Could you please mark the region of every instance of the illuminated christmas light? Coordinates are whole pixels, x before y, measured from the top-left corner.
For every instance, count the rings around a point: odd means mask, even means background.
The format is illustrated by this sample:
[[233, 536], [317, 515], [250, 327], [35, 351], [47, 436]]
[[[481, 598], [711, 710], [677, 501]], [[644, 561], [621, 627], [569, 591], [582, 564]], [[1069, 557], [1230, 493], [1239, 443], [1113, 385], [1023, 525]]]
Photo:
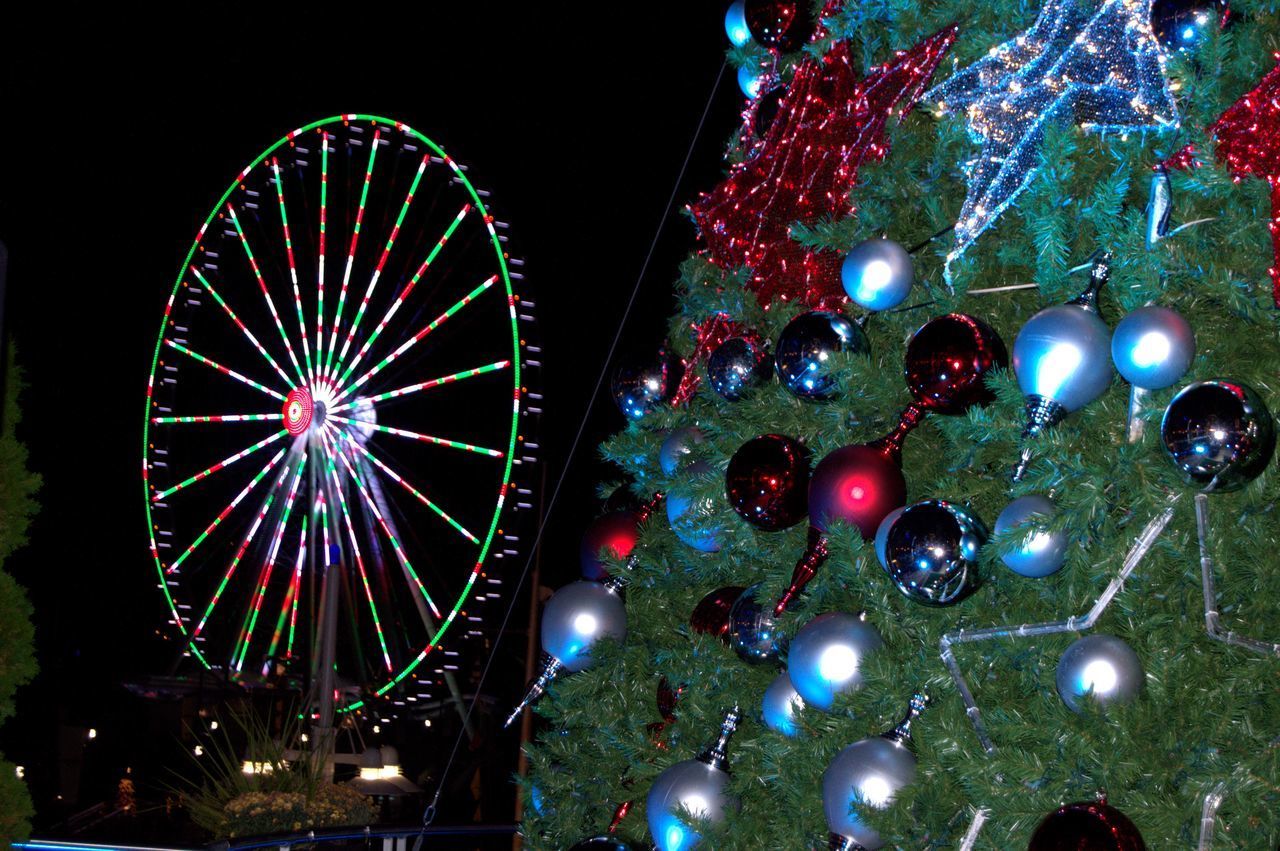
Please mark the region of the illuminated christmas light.
[[250, 266], [288, 355], [297, 375], [299, 383], [305, 383], [306, 379], [303, 375], [302, 370], [293, 348], [288, 338], [277, 310], [239, 220], [232, 203], [228, 202], [226, 208]]
[[240, 319], [219, 293], [198, 269], [193, 265], [190, 270], [204, 289], [211, 295], [227, 315], [254, 347], [268, 362], [290, 389], [295, 386], [293, 382], [276, 361]]
[[336, 374], [333, 358], [336, 351], [342, 316], [349, 286], [350, 277], [361, 230], [376, 156], [381, 136], [381, 130], [375, 130], [370, 147], [370, 153], [362, 187], [361, 194], [344, 272], [340, 288], [339, 297], [326, 359], [324, 373], [331, 378]]

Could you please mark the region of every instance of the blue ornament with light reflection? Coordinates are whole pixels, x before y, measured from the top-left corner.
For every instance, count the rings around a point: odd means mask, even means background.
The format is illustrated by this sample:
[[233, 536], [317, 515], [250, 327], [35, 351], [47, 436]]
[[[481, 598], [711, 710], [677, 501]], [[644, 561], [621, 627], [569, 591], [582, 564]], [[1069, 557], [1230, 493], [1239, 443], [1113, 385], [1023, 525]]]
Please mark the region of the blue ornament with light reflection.
[[1181, 379], [1190, 367], [1196, 351], [1195, 339], [1190, 325], [1178, 312], [1166, 307], [1153, 305], [1139, 308], [1126, 315], [1116, 326], [1111, 343], [1112, 357], [1117, 370], [1125, 380], [1136, 387], [1152, 390], [1168, 387]]
[[1102, 706], [1132, 701], [1140, 693], [1145, 674], [1138, 656], [1128, 644], [1114, 636], [1103, 634], [1091, 634], [1078, 639], [1063, 654], [1056, 670], [1056, 687], [1061, 698], [1071, 711], [1082, 712], [1087, 698]]
[[915, 602], [931, 606], [949, 606], [961, 601], [980, 585], [979, 552], [989, 536], [982, 520], [963, 506], [941, 500], [931, 499], [916, 503], [906, 508], [890, 527], [886, 542], [886, 569], [894, 585], [902, 594]]
[[738, 68], [737, 79], [741, 92], [749, 99], [754, 100], [759, 97], [763, 90], [764, 84], [768, 76], [766, 71], [745, 65]]
[[830, 311], [811, 311], [798, 316], [785, 327], [778, 339], [774, 354], [775, 368], [781, 383], [795, 396], [808, 400], [825, 400], [835, 391], [839, 353], [867, 353], [871, 346], [860, 326], [841, 313]]
[[731, 42], [736, 47], [742, 47], [751, 41], [751, 34], [746, 21], [745, 12], [745, 0], [735, 0], [727, 9], [724, 22], [726, 34]]
[[862, 669], [866, 658], [884, 645], [878, 631], [862, 617], [842, 612], [831, 612], [817, 616], [802, 628], [791, 641], [787, 659], [789, 675], [796, 691], [806, 703], [825, 711], [830, 710], [837, 695], [851, 693], [862, 686]]
[[762, 715], [765, 725], [770, 729], [788, 737], [795, 737], [799, 732], [795, 717], [804, 707], [804, 701], [795, 688], [788, 672], [783, 672], [767, 687], [762, 700]]
[[1020, 481], [1032, 457], [1031, 440], [1066, 416], [1097, 398], [1108, 388], [1112, 377], [1110, 331], [1100, 317], [1097, 303], [1098, 293], [1109, 277], [1109, 257], [1103, 256], [1094, 262], [1089, 288], [1070, 302], [1042, 310], [1031, 317], [1019, 332], [1013, 347], [1012, 364], [1022, 391], [1026, 396], [1026, 424], [1023, 431], [1021, 456], [1012, 480]]
[[1032, 578], [1045, 577], [1061, 569], [1066, 560], [1067, 540], [1063, 531], [1049, 532], [1041, 525], [1056, 513], [1056, 506], [1049, 498], [1038, 494], [1030, 494], [1018, 498], [1009, 503], [997, 518], [994, 531], [998, 535], [1020, 528], [1021, 532], [1017, 547], [1001, 555], [1003, 563], [1019, 575]]
[[[708, 517], [715, 507], [715, 501], [708, 498], [696, 499], [688, 488], [678, 487], [670, 489], [665, 498], [666, 511], [671, 531], [685, 544], [700, 552], [709, 553], [718, 552], [721, 546], [719, 540], [720, 530]], [[687, 472], [692, 477], [708, 474], [712, 469], [706, 462], [698, 461], [688, 465]]]
[[700, 843], [702, 836], [680, 816], [681, 812], [715, 823], [723, 821], [728, 810], [737, 808], [737, 801], [726, 794], [725, 789], [729, 779], [727, 745], [740, 720], [739, 709], [735, 706], [724, 718], [717, 741], [697, 758], [679, 762], [666, 769], [655, 780], [646, 798], [646, 814], [651, 835], [658, 851], [687, 851]]
[[1230, 16], [1228, 0], [1151, 0], [1151, 23], [1156, 38], [1168, 52], [1178, 51], [1193, 54], [1208, 41], [1214, 31], [1224, 28]]
[[853, 247], [843, 261], [841, 274], [844, 290], [853, 301], [873, 312], [895, 308], [907, 298], [913, 282], [914, 268], [910, 254], [899, 243], [883, 238], [867, 239]]
[[659, 465], [664, 474], [670, 476], [675, 475], [680, 466], [686, 461], [694, 446], [704, 443], [704, 434], [695, 426], [689, 426], [674, 430], [666, 438], [659, 449]]

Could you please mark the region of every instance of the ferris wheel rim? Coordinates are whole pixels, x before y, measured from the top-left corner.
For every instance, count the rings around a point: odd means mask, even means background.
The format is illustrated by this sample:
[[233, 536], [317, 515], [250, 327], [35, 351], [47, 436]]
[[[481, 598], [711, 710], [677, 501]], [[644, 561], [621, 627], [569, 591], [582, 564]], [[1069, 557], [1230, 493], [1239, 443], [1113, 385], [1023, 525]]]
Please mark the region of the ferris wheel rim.
[[[447, 615], [442, 618], [436, 630], [423, 649], [375, 691], [373, 696], [382, 697], [404, 681], [439, 645], [458, 615], [472, 595], [475, 584], [490, 556], [504, 513], [510, 509], [506, 498], [511, 487], [519, 435], [519, 421], [522, 408], [521, 394], [523, 357], [521, 349], [522, 342], [516, 320], [516, 301], [506, 254], [493, 226], [493, 220], [480, 194], [454, 160], [433, 140], [404, 122], [371, 113], [344, 113], [312, 121], [285, 134], [265, 149], [239, 172], [212, 206], [208, 215], [200, 226], [183, 260], [168, 296], [152, 356], [144, 403], [142, 477], [149, 542], [152, 560], [171, 624], [177, 627], [179, 635], [184, 642], [184, 649], [206, 669], [216, 669], [195, 641], [191, 630], [185, 625], [177, 603], [168, 583], [169, 573], [160, 554], [157, 538], [157, 525], [153, 512], [153, 488], [150, 478], [152, 420], [157, 368], [166, 344], [166, 332], [176, 300], [189, 269], [194, 269], [193, 262], [211, 226], [225, 209], [229, 209], [234, 221], [235, 213], [229, 201], [245, 179], [275, 153], [304, 134], [338, 122], [345, 126], [355, 122], [367, 122], [395, 129], [421, 143], [451, 169], [456, 183], [462, 187], [484, 222], [498, 268], [495, 278], [500, 280], [505, 293], [510, 320], [511, 356], [503, 367], [511, 370], [514, 395], [497, 497], [482, 540], [458, 526], [460, 530], [479, 541], [479, 551], [463, 588]], [[280, 331], [300, 383], [293, 382], [286, 371], [267, 355], [289, 389], [291, 398], [295, 389], [308, 383], [281, 327]], [[284, 407], [281, 417], [287, 426], [256, 445], [252, 449], [261, 448], [287, 435], [292, 429], [288, 422], [289, 400], [286, 396], [262, 387], [274, 396], [278, 396]], [[274, 459], [245, 489], [245, 494], [265, 477], [284, 456], [291, 456], [288, 447], [281, 449]], [[269, 419], [270, 415], [248, 414], [213, 418], [208, 417], [172, 418], [193, 421], [215, 419], [248, 421]], [[335, 407], [333, 415], [336, 420], [338, 411], [352, 406], [357, 399], [344, 400], [358, 385], [349, 386], [342, 399], [333, 400], [334, 405], [345, 400], [347, 404]], [[456, 380], [463, 372], [424, 383], [425, 386]], [[342, 711], [351, 711], [363, 705], [363, 699], [342, 707]], [[355, 335], [354, 324], [343, 350], [343, 358]], [[282, 479], [288, 477], [290, 464], [286, 461], [279, 474]], [[301, 329], [302, 344], [307, 347], [308, 333], [304, 325]], [[348, 379], [355, 365], [354, 361], [342, 379]], [[300, 465], [294, 477], [294, 489], [301, 474]], [[319, 321], [318, 336], [323, 334], [323, 315]], [[338, 321], [334, 322], [333, 336], [338, 336]], [[479, 369], [485, 371], [502, 363], [498, 362]], [[286, 244], [288, 244], [288, 225], [286, 221]], [[303, 536], [305, 541], [306, 526], [303, 522]], [[475, 374], [480, 370], [470, 370], [467, 374]], [[318, 347], [317, 360], [322, 357]], [[331, 358], [334, 353], [332, 346], [329, 352]], [[236, 507], [236, 500], [228, 509]], [[468, 298], [479, 292], [479, 287]], [[488, 285], [498, 281], [491, 279]]]

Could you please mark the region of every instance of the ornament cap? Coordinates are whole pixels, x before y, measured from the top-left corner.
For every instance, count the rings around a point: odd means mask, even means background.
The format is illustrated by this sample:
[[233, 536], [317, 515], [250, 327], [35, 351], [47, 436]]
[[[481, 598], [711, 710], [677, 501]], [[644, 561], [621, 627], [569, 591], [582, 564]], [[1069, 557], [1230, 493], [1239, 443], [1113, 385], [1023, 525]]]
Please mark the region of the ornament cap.
[[836, 833], [829, 833], [828, 848], [832, 851], [865, 851], [864, 847], [858, 844], [852, 839]]
[[544, 654], [542, 671], [530, 686], [525, 696], [506, 719], [503, 724], [503, 729], [509, 728], [524, 711], [528, 707], [538, 700], [564, 667], [563, 663], [558, 659], [548, 654]]
[[883, 734], [882, 737], [896, 744], [906, 747], [910, 747], [912, 743], [911, 725], [915, 718], [921, 714], [929, 704], [930, 699], [927, 693], [920, 692], [913, 695], [910, 699], [907, 712], [901, 721], [891, 730]]
[[1078, 296], [1066, 303], [1079, 306], [1100, 316], [1098, 301], [1099, 291], [1108, 281], [1110, 275], [1111, 253], [1104, 251], [1098, 251], [1092, 259], [1092, 267], [1090, 273], [1090, 283]]
[[1022, 446], [1018, 462], [1013, 471], [1012, 479], [1015, 483], [1021, 481], [1033, 456], [1030, 441], [1046, 429], [1061, 421], [1068, 412], [1065, 406], [1049, 398], [1033, 394], [1027, 396], [1025, 409], [1026, 421], [1021, 438]]
[[727, 749], [729, 741], [741, 720], [741, 714], [739, 706], [735, 704], [725, 715], [720, 727], [717, 739], [710, 747], [699, 756], [698, 760], [720, 771], [728, 772], [728, 756]]

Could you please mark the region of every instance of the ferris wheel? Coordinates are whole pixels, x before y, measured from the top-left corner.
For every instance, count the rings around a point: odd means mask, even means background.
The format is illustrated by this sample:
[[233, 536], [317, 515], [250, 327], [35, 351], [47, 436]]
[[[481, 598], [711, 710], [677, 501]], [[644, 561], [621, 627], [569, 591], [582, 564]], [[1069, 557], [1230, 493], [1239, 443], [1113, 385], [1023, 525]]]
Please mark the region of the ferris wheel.
[[432, 141], [399, 121], [354, 114], [320, 120], [285, 135], [243, 169], [200, 227], [166, 304], [147, 389], [143, 473], [151, 552], [172, 623], [187, 655], [246, 683], [288, 674], [310, 679], [331, 673], [350, 710], [406, 681], [428, 682], [423, 666], [451, 632], [477, 633], [483, 601], [502, 596], [487, 568], [494, 559], [511, 553], [510, 512], [527, 507], [513, 478], [536, 447], [521, 431], [537, 402], [522, 380], [538, 353], [522, 335], [533, 305], [512, 290], [521, 276], [507, 256], [501, 229], [461, 166]]

